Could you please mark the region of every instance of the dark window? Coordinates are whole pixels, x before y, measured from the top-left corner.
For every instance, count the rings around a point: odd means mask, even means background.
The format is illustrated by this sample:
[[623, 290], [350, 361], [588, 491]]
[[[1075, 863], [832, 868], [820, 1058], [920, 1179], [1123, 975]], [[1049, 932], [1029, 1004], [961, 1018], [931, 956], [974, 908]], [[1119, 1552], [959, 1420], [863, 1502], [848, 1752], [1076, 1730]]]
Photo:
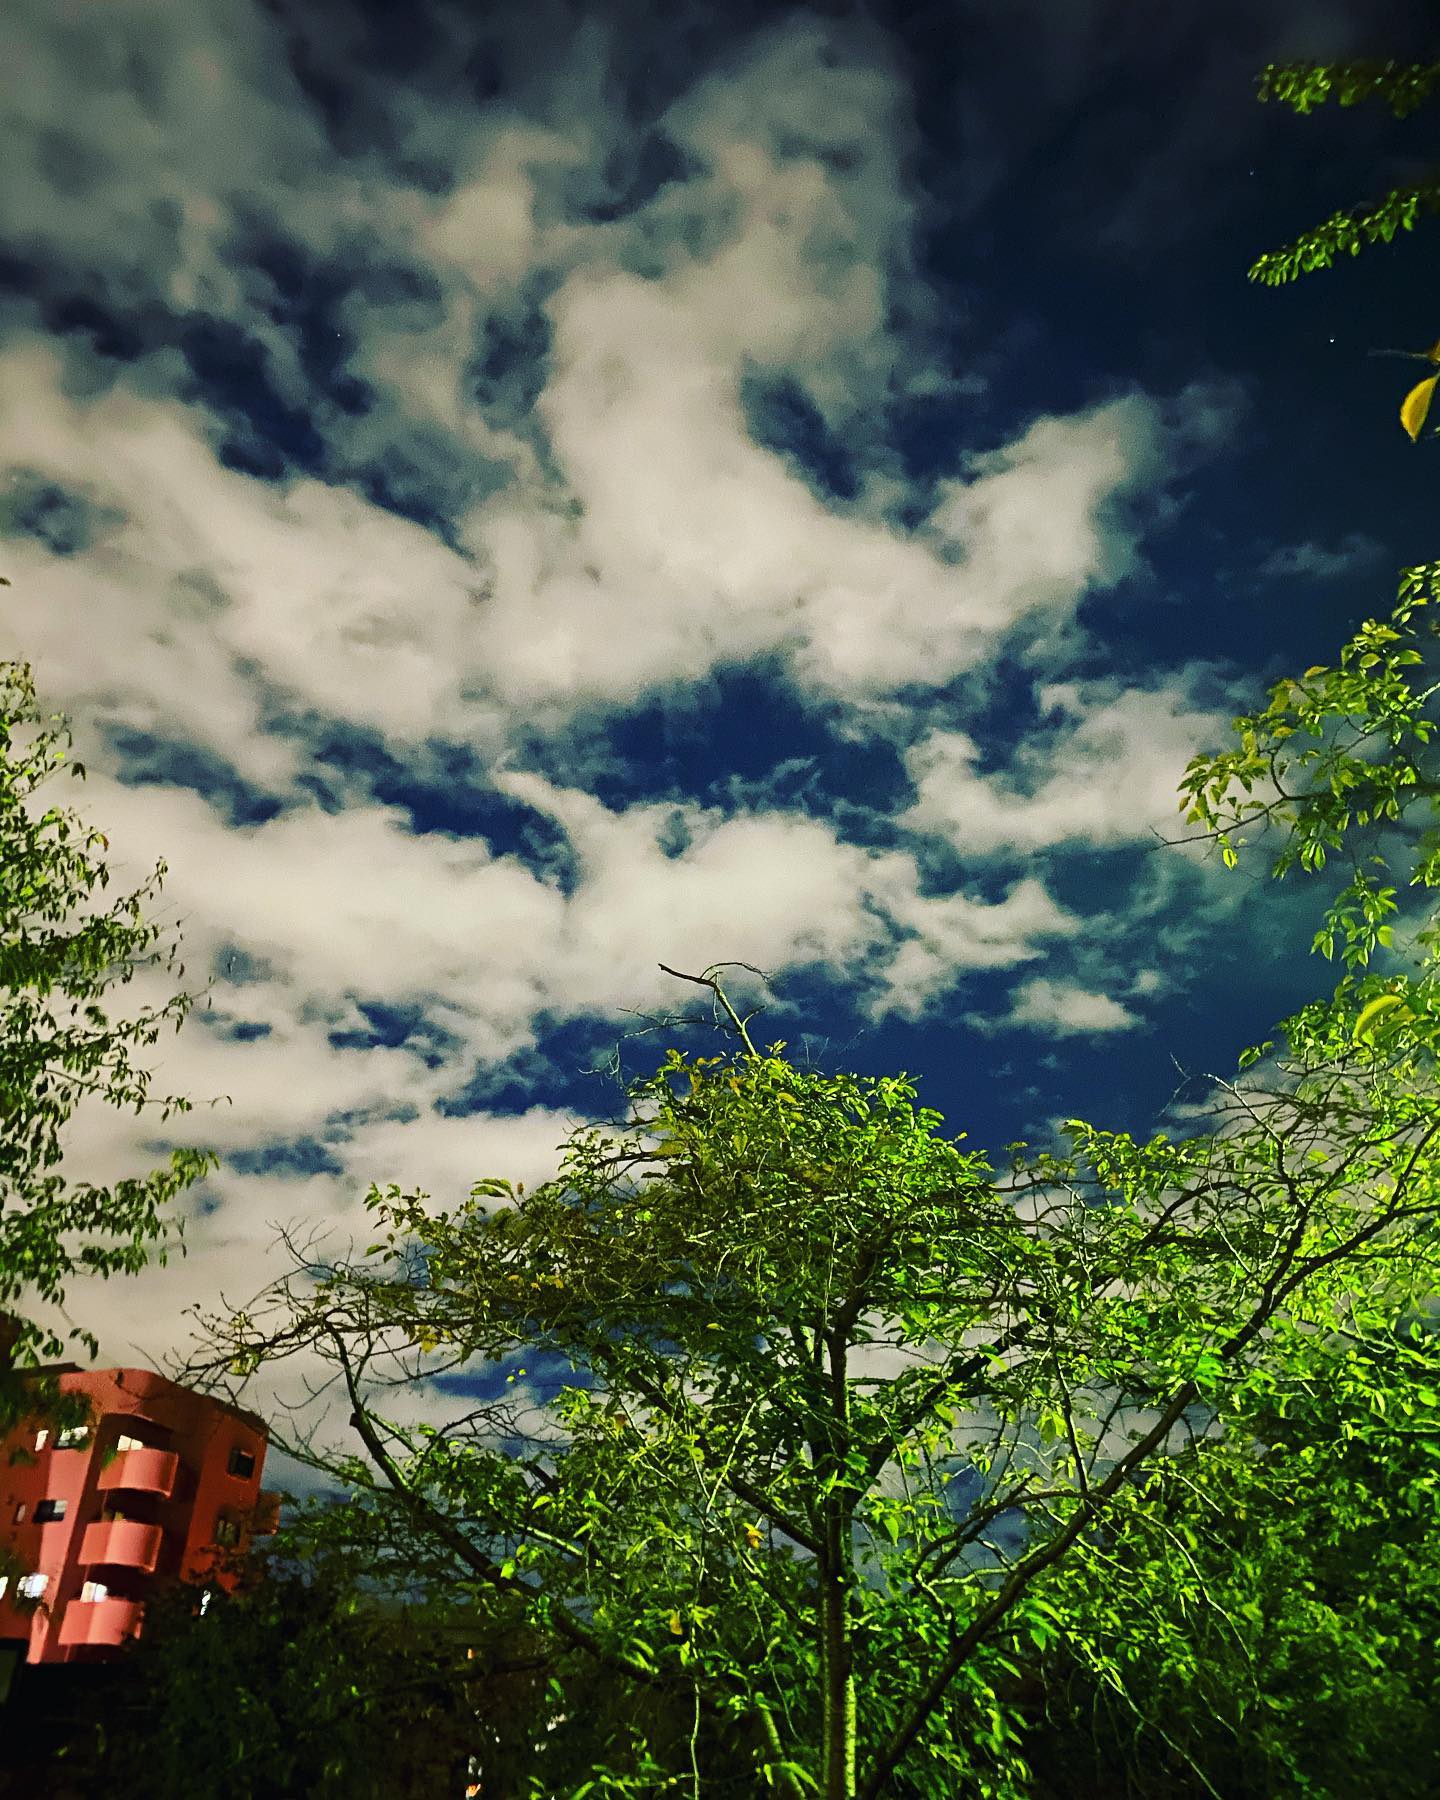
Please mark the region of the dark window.
[[67, 1501], [63, 1499], [52, 1499], [48, 1498], [38, 1502], [35, 1507], [33, 1518], [36, 1523], [53, 1522], [64, 1518], [67, 1510]]
[[247, 1478], [253, 1475], [255, 1466], [255, 1456], [249, 1451], [236, 1447], [231, 1450], [228, 1463], [228, 1471], [230, 1475], [242, 1478]]
[[238, 1544], [240, 1536], [240, 1528], [237, 1520], [222, 1514], [217, 1517], [214, 1529], [214, 1540], [217, 1545], [226, 1548], [232, 1548]]

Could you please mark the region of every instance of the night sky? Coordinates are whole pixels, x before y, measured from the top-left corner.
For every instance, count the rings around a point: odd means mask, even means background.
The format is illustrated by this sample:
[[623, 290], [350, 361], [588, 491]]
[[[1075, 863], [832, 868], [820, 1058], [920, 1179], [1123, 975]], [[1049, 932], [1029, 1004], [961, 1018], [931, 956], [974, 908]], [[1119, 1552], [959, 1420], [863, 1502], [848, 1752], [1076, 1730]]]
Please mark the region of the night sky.
[[[188, 988], [216, 978], [210, 1005], [149, 1054], [157, 1092], [233, 1101], [173, 1119], [81, 1110], [64, 1167], [75, 1180], [143, 1172], [180, 1141], [216, 1148], [221, 1169], [186, 1196], [188, 1258], [69, 1298], [111, 1362], [154, 1361], [187, 1340], [186, 1305], [244, 1300], [285, 1266], [275, 1226], [359, 1234], [371, 1181], [457, 1202], [484, 1175], [544, 1180], [572, 1126], [616, 1114], [615, 1045], [625, 1080], [653, 1071], [668, 1044], [719, 1051], [709, 1026], [640, 1029], [699, 995], [660, 972], [741, 958], [771, 978], [734, 977], [757, 1039], [825, 1069], [915, 1076], [923, 1102], [992, 1153], [1074, 1116], [1149, 1133], [1188, 1072], [1219, 1071], [1334, 974], [1306, 953], [1324, 892], [1171, 848], [1181, 770], [1279, 675], [1331, 659], [1354, 626], [1392, 604], [1397, 570], [1436, 551], [1436, 452], [1397, 425], [1407, 365], [1366, 353], [1440, 336], [1440, 228], [1278, 291], [1245, 280], [1253, 258], [1431, 161], [1435, 120], [1329, 107], [1306, 120], [1254, 98], [1266, 61], [1436, 53], [1419, 3], [746, 5], [366, 5], [349, 0], [7, 0], [0, 235], [0, 655], [30, 661], [44, 711], [64, 710], [90, 778], [41, 791], [110, 836], [111, 900], [169, 864], [156, 919], [178, 924]], [[176, 979], [147, 973], [113, 997], [117, 1017], [169, 997]]]

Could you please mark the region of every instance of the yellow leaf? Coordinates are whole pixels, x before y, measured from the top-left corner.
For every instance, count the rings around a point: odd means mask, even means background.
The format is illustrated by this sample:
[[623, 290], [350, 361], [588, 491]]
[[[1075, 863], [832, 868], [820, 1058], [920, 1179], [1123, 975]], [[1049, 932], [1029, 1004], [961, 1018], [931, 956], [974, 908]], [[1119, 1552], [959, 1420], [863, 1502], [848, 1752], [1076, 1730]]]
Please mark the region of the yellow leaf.
[[1400, 422], [1412, 441], [1416, 441], [1425, 422], [1440, 375], [1428, 378], [1416, 385], [1406, 396], [1400, 410]]
[[672, 1634], [679, 1636], [684, 1636], [684, 1626], [678, 1611], [672, 1611], [669, 1617], [669, 1628]]
[[1373, 1028], [1379, 1016], [1393, 1008], [1403, 1008], [1403, 1013], [1393, 1022], [1398, 1023], [1415, 1016], [1412, 1009], [1407, 1006], [1401, 996], [1393, 994], [1384, 994], [1370, 1001], [1362, 1010], [1357, 1018], [1354, 1029], [1354, 1037], [1357, 1042], [1373, 1037]]
[[1427, 359], [1433, 363], [1440, 364], [1440, 339], [1425, 353]]
[[747, 1523], [742, 1527], [750, 1549], [758, 1548], [762, 1540], [762, 1533], [758, 1526], [752, 1523]]

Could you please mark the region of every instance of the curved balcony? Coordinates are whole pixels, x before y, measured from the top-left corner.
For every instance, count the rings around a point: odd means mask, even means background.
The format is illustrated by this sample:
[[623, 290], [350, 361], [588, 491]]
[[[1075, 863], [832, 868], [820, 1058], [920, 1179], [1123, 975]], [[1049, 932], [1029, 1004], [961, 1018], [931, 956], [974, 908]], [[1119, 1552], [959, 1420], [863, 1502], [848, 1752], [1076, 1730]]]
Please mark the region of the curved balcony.
[[178, 1468], [178, 1457], [175, 1452], [140, 1446], [123, 1452], [101, 1471], [97, 1484], [99, 1490], [131, 1489], [150, 1493], [164, 1499], [170, 1498], [173, 1492]]
[[92, 1523], [83, 1534], [79, 1560], [83, 1564], [126, 1568], [153, 1574], [158, 1561], [162, 1539], [161, 1526], [128, 1520], [117, 1519]]
[[119, 1598], [108, 1598], [98, 1601], [71, 1601], [67, 1606], [60, 1626], [59, 1641], [62, 1646], [71, 1647], [81, 1646], [118, 1648], [127, 1638], [138, 1635], [143, 1611], [143, 1603]]

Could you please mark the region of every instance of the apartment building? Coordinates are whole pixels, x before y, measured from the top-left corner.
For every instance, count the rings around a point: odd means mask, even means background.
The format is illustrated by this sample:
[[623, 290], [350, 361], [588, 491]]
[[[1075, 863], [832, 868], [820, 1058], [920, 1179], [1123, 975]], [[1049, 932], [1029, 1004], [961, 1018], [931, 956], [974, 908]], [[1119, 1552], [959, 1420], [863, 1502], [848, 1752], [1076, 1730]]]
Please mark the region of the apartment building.
[[0, 1445], [0, 1540], [7, 1566], [0, 1574], [0, 1643], [31, 1664], [106, 1661], [142, 1629], [145, 1598], [157, 1582], [179, 1579], [229, 1588], [234, 1578], [222, 1564], [227, 1552], [244, 1551], [253, 1535], [274, 1530], [279, 1498], [260, 1489], [267, 1438], [260, 1418], [147, 1370], [120, 1368], [96, 1370], [65, 1363], [48, 1369], [64, 1395], [83, 1394], [90, 1406], [91, 1425], [58, 1433], [38, 1422], [16, 1429]]

